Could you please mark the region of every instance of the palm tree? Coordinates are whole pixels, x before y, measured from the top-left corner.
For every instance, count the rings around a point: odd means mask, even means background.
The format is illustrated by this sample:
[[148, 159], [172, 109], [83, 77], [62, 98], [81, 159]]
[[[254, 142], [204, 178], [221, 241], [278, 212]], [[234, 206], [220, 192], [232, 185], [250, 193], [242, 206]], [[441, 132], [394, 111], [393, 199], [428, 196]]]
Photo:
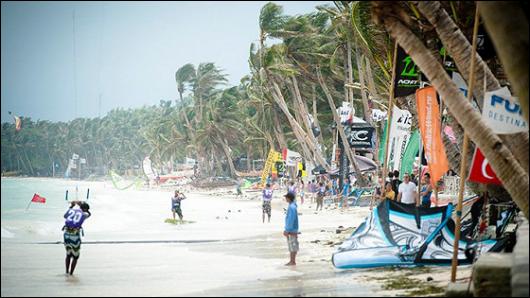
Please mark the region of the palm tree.
[[406, 19], [405, 14], [400, 8], [392, 4], [383, 8], [381, 5], [390, 3], [379, 3], [373, 2], [373, 9], [374, 16], [377, 22], [384, 25], [390, 34], [411, 57], [437, 90], [443, 101], [451, 112], [469, 135], [470, 139], [478, 145], [499, 178], [516, 203], [528, 219], [528, 175], [521, 167], [508, 148], [488, 126], [482, 121], [480, 116], [466, 100], [447, 74], [442, 66], [411, 30], [404, 25], [400, 18]]
[[528, 43], [529, 27], [527, 11], [529, 6], [525, 3], [509, 2], [502, 3], [495, 1], [493, 2], [477, 2], [480, 12], [485, 22], [485, 26], [492, 39], [500, 59], [507, 73], [508, 78], [513, 85], [516, 94], [519, 98], [524, 117], [529, 121], [528, 91], [529, 87], [528, 83], [529, 79], [527, 66], [528, 64]]
[[183, 94], [185, 90], [186, 84], [190, 82], [195, 74], [195, 69], [193, 65], [193, 64], [188, 63], [178, 69], [175, 74], [175, 78], [177, 85], [177, 90], [179, 94], [180, 100], [182, 103], [183, 99]]

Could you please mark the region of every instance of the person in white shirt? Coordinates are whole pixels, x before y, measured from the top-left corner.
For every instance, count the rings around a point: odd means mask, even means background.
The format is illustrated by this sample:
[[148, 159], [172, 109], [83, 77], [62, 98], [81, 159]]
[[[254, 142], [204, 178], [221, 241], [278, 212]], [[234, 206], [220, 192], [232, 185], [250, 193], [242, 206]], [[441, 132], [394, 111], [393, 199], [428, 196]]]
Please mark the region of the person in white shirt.
[[407, 172], [404, 176], [403, 184], [402, 182], [399, 186], [397, 201], [406, 204], [414, 204], [419, 207], [419, 198], [417, 195], [417, 187], [414, 183], [410, 181], [410, 176]]

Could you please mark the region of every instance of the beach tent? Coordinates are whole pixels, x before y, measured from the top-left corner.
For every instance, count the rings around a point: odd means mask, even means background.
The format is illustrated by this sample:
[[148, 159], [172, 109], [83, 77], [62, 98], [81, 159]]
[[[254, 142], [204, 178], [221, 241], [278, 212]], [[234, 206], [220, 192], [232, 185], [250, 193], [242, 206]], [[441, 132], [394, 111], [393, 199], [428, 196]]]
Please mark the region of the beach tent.
[[[411, 206], [389, 200], [384, 200], [377, 206], [367, 218], [338, 249], [332, 256], [332, 262], [334, 266], [341, 269], [352, 268], [362, 268], [403, 265], [451, 264], [453, 249], [455, 224], [451, 217], [453, 210], [452, 204], [442, 207], [424, 208]], [[506, 243], [506, 239], [491, 239], [478, 242], [470, 240], [463, 234], [459, 243], [458, 264], [468, 263], [472, 261], [466, 255], [466, 247], [476, 249], [477, 253], [492, 251], [500, 251]]]

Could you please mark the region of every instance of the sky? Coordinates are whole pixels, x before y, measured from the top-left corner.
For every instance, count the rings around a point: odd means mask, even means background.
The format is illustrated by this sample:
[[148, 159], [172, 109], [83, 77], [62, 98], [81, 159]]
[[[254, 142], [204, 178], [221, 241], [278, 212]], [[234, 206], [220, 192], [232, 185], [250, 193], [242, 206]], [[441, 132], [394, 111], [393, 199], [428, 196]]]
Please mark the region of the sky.
[[[260, 10], [267, 1], [232, 2], [228, 1], [202, 2], [18, 2], [1, 1], [1, 122], [14, 121], [7, 111], [36, 120], [68, 121], [78, 117], [99, 117], [116, 107], [131, 108], [157, 104], [162, 100], [175, 100], [178, 96], [174, 75], [178, 68], [187, 63], [213, 62], [228, 75], [229, 85], [237, 85], [242, 77], [249, 73], [248, 60], [250, 44], [257, 42], [259, 31], [258, 20]], [[289, 16], [315, 11], [315, 6], [332, 3], [328, 1], [276, 1]]]

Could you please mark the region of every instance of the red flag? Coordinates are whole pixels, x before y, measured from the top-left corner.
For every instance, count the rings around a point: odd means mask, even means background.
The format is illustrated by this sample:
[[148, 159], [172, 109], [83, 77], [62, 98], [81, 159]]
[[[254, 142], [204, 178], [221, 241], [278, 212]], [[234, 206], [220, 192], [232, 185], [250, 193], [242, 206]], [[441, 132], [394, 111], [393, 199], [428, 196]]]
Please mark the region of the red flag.
[[35, 193], [31, 201], [32, 202], [41, 203], [45, 203], [46, 201], [47, 200], [43, 197], [42, 197]]
[[490, 165], [488, 161], [477, 147], [474, 154], [471, 168], [468, 180], [474, 182], [489, 184], [496, 184], [501, 185], [502, 183], [497, 177]]

